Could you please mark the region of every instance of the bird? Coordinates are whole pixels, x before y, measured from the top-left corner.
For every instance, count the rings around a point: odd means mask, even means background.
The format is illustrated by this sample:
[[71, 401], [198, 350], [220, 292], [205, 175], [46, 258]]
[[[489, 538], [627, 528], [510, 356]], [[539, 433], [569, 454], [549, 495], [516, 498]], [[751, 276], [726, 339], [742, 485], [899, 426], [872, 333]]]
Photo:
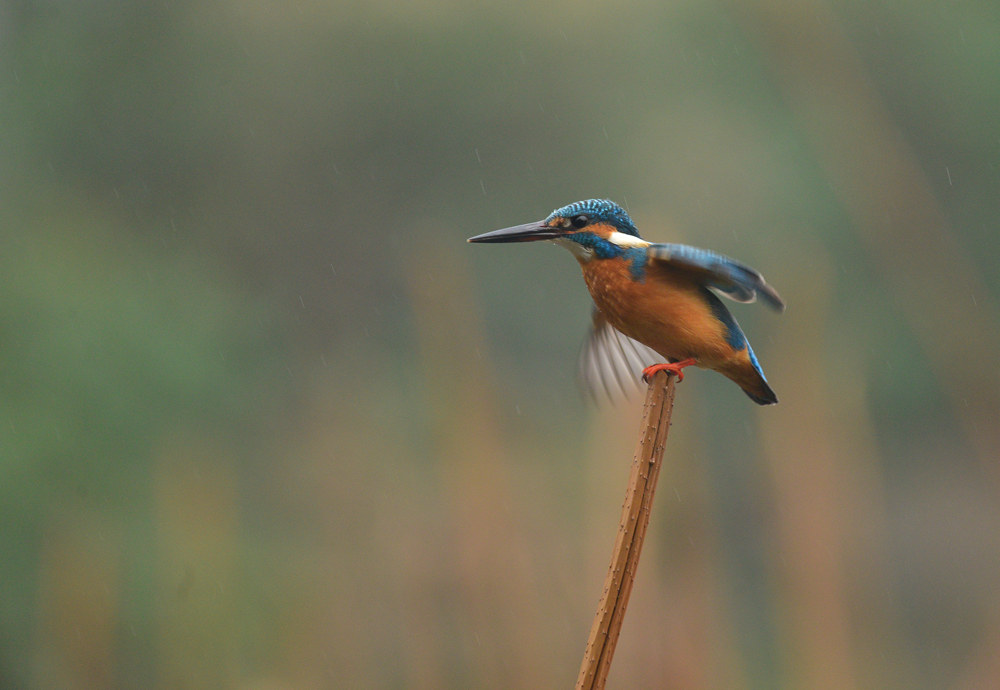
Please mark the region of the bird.
[[713, 370], [734, 381], [756, 404], [769, 405], [778, 401], [745, 334], [718, 295], [740, 302], [760, 300], [779, 312], [786, 308], [783, 300], [758, 271], [734, 259], [708, 250], [682, 244], [652, 243], [642, 239], [630, 216], [618, 203], [605, 199], [584, 199], [553, 210], [544, 220], [495, 230], [469, 238], [469, 243], [504, 243], [548, 240], [569, 250], [578, 261], [593, 302], [591, 329], [580, 354], [579, 375], [590, 392], [603, 391], [613, 398], [627, 392], [641, 378], [646, 381], [660, 369], [684, 378], [683, 369], [690, 366]]

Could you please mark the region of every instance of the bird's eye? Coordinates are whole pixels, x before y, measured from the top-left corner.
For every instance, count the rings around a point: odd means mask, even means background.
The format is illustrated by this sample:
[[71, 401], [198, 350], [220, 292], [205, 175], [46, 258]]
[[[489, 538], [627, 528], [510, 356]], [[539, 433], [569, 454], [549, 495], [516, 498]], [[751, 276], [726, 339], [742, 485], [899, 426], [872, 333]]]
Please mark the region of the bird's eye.
[[580, 229], [588, 225], [590, 220], [588, 216], [584, 214], [573, 216], [570, 220], [571, 225], [575, 228]]

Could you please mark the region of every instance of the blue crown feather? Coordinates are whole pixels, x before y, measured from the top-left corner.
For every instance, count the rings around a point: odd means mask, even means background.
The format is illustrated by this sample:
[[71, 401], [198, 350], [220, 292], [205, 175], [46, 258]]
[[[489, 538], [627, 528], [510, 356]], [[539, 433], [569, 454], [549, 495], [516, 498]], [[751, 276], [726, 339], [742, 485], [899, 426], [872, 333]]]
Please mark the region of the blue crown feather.
[[571, 218], [577, 215], [586, 214], [594, 221], [611, 225], [620, 232], [639, 237], [639, 233], [626, 211], [615, 202], [605, 199], [587, 199], [589, 200], [578, 201], [555, 210], [546, 218], [546, 222], [556, 217]]

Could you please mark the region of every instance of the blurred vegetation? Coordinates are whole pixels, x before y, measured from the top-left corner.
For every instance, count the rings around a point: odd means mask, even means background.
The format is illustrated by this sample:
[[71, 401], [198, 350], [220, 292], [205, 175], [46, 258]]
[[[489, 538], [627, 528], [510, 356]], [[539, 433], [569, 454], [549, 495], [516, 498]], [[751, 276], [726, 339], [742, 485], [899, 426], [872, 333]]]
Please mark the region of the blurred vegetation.
[[5, 687], [566, 687], [576, 675], [613, 538], [638, 418], [636, 408], [587, 407], [571, 380], [589, 304], [571, 257], [543, 246], [466, 247], [466, 236], [533, 219], [575, 199], [602, 195], [624, 202], [648, 239], [694, 243], [741, 258], [763, 271], [791, 305], [780, 320], [753, 306], [736, 309], [783, 404], [759, 410], [722, 377], [696, 372], [681, 385], [657, 508], [610, 680], [614, 688], [983, 688], [1000, 686], [1000, 367], [1000, 244], [996, 240], [1000, 178], [1000, 9], [995, 2], [643, 2], [489, 6], [447, 2], [17, 2], [0, 3], [0, 185], [0, 272], [0, 677]]

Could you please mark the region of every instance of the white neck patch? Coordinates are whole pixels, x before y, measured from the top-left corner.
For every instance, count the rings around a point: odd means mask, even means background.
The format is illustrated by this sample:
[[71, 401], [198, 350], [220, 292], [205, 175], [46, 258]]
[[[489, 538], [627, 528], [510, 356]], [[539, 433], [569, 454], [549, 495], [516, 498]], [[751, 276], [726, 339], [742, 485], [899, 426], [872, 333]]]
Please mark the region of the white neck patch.
[[[594, 258], [595, 252], [592, 248], [586, 247], [574, 241], [564, 238], [555, 238], [550, 241], [569, 250], [580, 262], [587, 262]], [[651, 243], [629, 234], [614, 231], [608, 236], [608, 241], [623, 249], [632, 248], [636, 247], [641, 248], [649, 247]]]
[[650, 246], [651, 243], [629, 234], [613, 231], [608, 238], [608, 241], [620, 247], [624, 248], [637, 247], [644, 248]]

